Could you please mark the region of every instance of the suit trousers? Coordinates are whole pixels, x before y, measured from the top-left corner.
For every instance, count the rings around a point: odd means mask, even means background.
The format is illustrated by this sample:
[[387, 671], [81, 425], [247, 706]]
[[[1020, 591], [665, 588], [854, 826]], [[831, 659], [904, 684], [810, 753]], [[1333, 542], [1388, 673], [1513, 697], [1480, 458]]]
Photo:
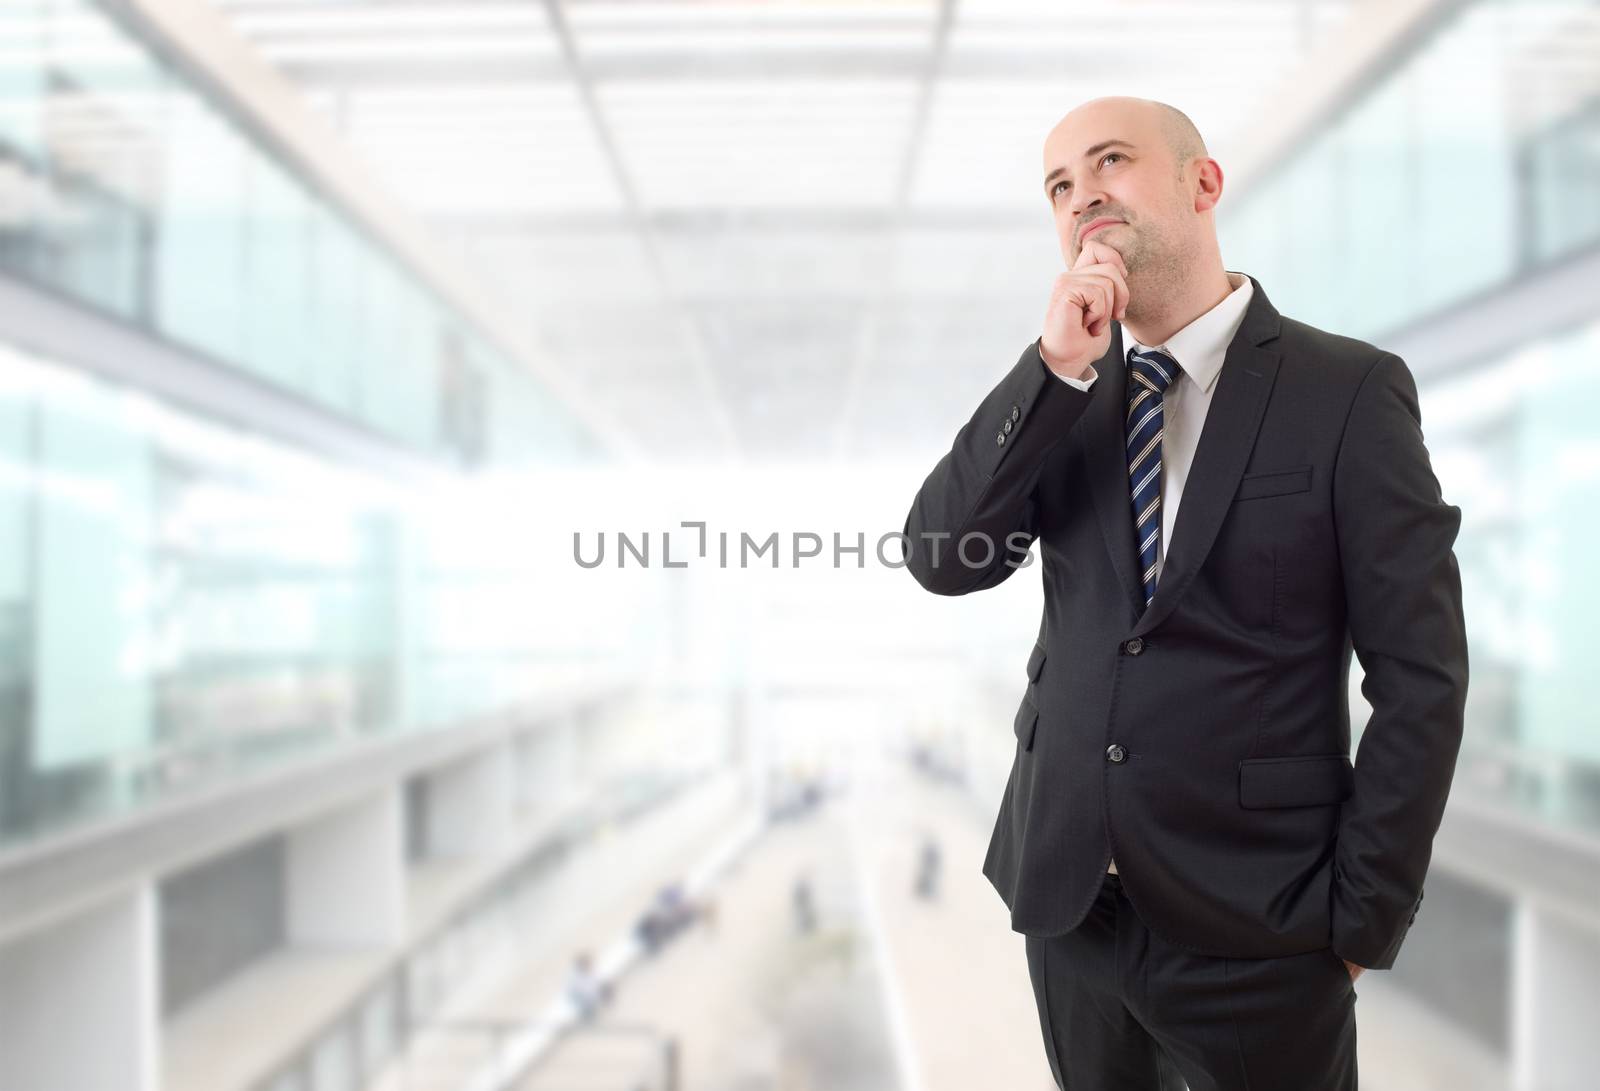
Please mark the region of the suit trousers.
[[1354, 1091], [1357, 1087], [1355, 988], [1348, 971], [1331, 946], [1279, 958], [1233, 958], [1200, 954], [1165, 941], [1147, 928], [1124, 891], [1119, 874], [1108, 873], [1086, 918], [1073, 931], [1053, 936], [1025, 936], [1025, 950], [1049, 1062], [1057, 1086], [1067, 1091], [1183, 1091], [1186, 1082], [1189, 1091]]

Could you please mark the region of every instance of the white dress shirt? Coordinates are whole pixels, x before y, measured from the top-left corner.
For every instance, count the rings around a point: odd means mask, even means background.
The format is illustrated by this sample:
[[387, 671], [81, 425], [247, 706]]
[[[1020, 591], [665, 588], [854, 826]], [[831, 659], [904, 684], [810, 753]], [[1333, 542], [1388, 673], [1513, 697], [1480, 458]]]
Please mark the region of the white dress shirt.
[[[1124, 326], [1124, 360], [1131, 351], [1157, 349], [1176, 360], [1181, 371], [1163, 393], [1162, 464], [1162, 527], [1157, 543], [1157, 579], [1158, 583], [1181, 497], [1227, 348], [1240, 326], [1254, 289], [1248, 276], [1230, 271], [1226, 272], [1233, 291], [1216, 305], [1174, 334], [1162, 346], [1147, 346], [1137, 342]], [[1090, 390], [1099, 375], [1091, 366], [1087, 379], [1057, 378], [1081, 390]], [[1132, 521], [1131, 490], [1127, 516]], [[1117, 872], [1113, 859], [1107, 871]]]

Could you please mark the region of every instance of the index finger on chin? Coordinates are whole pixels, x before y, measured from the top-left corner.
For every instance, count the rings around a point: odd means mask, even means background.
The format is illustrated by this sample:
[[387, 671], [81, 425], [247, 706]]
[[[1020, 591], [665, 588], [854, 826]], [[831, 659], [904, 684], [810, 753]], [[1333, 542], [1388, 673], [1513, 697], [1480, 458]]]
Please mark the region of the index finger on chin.
[[1125, 275], [1126, 271], [1122, 256], [1119, 251], [1096, 237], [1085, 241], [1082, 247], [1082, 253], [1080, 257], [1087, 256], [1090, 261], [1114, 265], [1121, 272]]

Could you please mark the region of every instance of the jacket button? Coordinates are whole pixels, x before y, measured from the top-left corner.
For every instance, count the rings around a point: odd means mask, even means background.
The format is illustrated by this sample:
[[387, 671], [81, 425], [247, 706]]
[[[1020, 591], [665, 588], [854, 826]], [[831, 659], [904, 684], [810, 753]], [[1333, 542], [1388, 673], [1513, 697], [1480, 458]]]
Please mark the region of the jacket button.
[[1006, 438], [1004, 432], [998, 432], [996, 438], [997, 446], [1004, 446]]
[[1144, 649], [1144, 643], [1141, 638], [1135, 637], [1124, 643], [1124, 650], [1127, 654], [1136, 656], [1142, 653]]
[[1108, 760], [1113, 763], [1120, 763], [1124, 762], [1126, 755], [1125, 749], [1119, 744], [1112, 744], [1107, 747], [1106, 754]]
[[1014, 426], [1012, 420], [1008, 418], [1003, 423], [1002, 429], [1004, 433], [1008, 434], [1012, 431]]
[[1011, 408], [1011, 420], [1017, 423], [1020, 419], [1020, 408], [1014, 404]]

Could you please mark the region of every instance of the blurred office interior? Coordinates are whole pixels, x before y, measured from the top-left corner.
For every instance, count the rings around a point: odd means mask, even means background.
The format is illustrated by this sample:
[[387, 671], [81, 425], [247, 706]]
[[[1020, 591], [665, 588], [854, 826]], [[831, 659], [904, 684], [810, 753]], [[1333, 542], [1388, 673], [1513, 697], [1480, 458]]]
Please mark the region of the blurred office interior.
[[[1040, 605], [1037, 565], [982, 595], [935, 599], [877, 550], [979, 399], [1035, 336], [1061, 256], [1038, 181], [1043, 135], [1074, 104], [1105, 94], [1141, 94], [1185, 109], [1226, 173], [1217, 222], [1225, 266], [1255, 275], [1282, 313], [1398, 352], [1419, 379], [1423, 428], [1446, 499], [1455, 504], [1472, 664], [1465, 741], [1418, 918], [1395, 967], [1357, 980], [1362, 1076], [1375, 1091], [1585, 1091], [1600, 1078], [1600, 705], [1588, 667], [1600, 587], [1590, 571], [1600, 464], [1600, 3], [1573, 0], [0, 0], [0, 1091], [801, 1091], [943, 1091], [1051, 1086], [1021, 942], [979, 868], [1016, 744], [1011, 729]], [[1352, 664], [1352, 724], [1368, 712]]]

